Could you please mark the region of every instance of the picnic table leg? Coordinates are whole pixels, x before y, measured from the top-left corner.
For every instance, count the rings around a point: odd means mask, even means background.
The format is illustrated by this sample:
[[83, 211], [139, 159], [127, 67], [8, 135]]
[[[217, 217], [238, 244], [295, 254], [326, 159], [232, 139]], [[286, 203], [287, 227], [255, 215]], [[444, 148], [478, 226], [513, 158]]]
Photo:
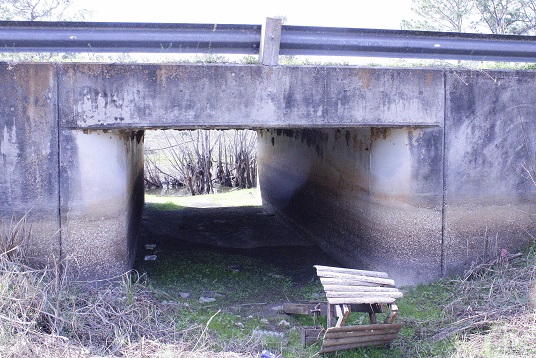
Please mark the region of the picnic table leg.
[[326, 329], [331, 327], [332, 313], [333, 306], [332, 305], [328, 303], [327, 308], [327, 313], [326, 311], [327, 319], [327, 325]]
[[385, 318], [384, 323], [387, 324], [392, 324], [398, 315], [398, 308], [396, 304], [391, 304], [390, 307], [390, 311], [389, 315]]
[[377, 319], [376, 314], [373, 310], [372, 312], [369, 312], [370, 325], [371, 324], [377, 324]]
[[341, 327], [345, 322], [349, 316], [351, 312], [349, 305], [343, 304], [341, 305], [336, 305], [335, 307], [336, 311], [336, 315], [338, 318], [335, 327]]

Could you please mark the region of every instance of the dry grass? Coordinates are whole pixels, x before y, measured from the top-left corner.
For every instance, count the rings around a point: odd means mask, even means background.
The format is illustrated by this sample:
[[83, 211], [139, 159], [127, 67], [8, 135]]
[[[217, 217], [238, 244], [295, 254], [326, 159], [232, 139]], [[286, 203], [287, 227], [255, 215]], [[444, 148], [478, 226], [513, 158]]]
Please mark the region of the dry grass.
[[96, 285], [80, 285], [66, 279], [67, 267], [58, 263], [48, 268], [36, 270], [24, 265], [21, 245], [29, 236], [23, 219], [17, 223], [5, 226], [0, 239], [0, 357], [93, 357], [97, 356], [150, 357], [251, 357], [250, 351], [259, 348], [252, 342], [235, 342], [235, 352], [215, 352], [216, 345], [207, 329], [209, 322], [205, 325], [197, 325], [181, 330], [176, 330], [178, 310], [188, 309], [177, 304], [163, 304], [136, 273], [128, 273], [116, 280]]
[[528, 357], [536, 356], [536, 291], [536, 246], [533, 246], [527, 253], [501, 256], [489, 261], [476, 265], [461, 278], [454, 281], [456, 288], [453, 300], [445, 308], [443, 312], [446, 320], [439, 331], [432, 337], [433, 341], [456, 337], [454, 345], [456, 357], [491, 357], [514, 356]]
[[[0, 357], [217, 357], [226, 358], [258, 356], [263, 344], [251, 338], [220, 340], [209, 327], [211, 320], [182, 329], [178, 321], [190, 307], [178, 302], [163, 301], [165, 294], [147, 286], [143, 277], [131, 272], [115, 280], [94, 285], [80, 284], [67, 280], [68, 267], [57, 262], [47, 269], [35, 270], [25, 265], [20, 245], [30, 236], [23, 219], [0, 228]], [[444, 287], [438, 284], [431, 296], [445, 295], [449, 303], [444, 307], [440, 318], [425, 324], [414, 317], [415, 327], [423, 331], [407, 337], [399, 349], [402, 356], [421, 356], [432, 355], [460, 357], [536, 357], [536, 249], [536, 245], [521, 255], [504, 255], [476, 265], [462, 277], [447, 282]], [[421, 352], [426, 345], [435, 345], [443, 348]], [[414, 302], [425, 302], [426, 298], [415, 294]], [[413, 317], [409, 315], [404, 319], [408, 327]], [[304, 352], [295, 354], [302, 357]]]

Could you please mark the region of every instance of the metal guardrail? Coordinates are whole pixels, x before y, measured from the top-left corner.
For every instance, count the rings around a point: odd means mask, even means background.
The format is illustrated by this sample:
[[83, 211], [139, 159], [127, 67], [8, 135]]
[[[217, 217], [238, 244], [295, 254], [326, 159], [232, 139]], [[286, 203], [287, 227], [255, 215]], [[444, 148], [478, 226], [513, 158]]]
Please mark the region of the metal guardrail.
[[7, 52], [113, 52], [117, 53], [132, 52], [193, 53], [253, 54], [258, 53], [262, 25], [230, 25], [194, 24], [129, 23], [63, 22], [0, 21], [0, 51]]
[[536, 62], [536, 37], [530, 36], [498, 35], [443, 32], [366, 29], [305, 27], [297, 26], [282, 26], [280, 55], [317, 55], [379, 57], [412, 58], [455, 60], [470, 60]]
[[[511, 62], [536, 62], [536, 36], [496, 35], [394, 30], [292, 26], [282, 25], [280, 20], [267, 19], [267, 26], [255, 25], [193, 24], [119, 23], [63, 22], [20, 22], [0, 21], [0, 52], [145, 52], [182, 53], [261, 54], [261, 63], [275, 65], [279, 55], [359, 56], [364, 57], [377, 57], [504, 61]], [[271, 54], [272, 60], [267, 62], [262, 60], [262, 52]]]

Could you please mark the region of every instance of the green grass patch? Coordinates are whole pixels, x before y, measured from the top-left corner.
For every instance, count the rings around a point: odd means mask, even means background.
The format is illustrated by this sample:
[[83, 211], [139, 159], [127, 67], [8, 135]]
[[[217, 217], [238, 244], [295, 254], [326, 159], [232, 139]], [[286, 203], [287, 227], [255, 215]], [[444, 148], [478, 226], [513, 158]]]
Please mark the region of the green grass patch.
[[207, 207], [232, 207], [255, 206], [261, 206], [262, 202], [260, 198], [260, 191], [256, 188], [250, 189], [238, 189], [223, 193], [206, 195], [184, 196], [161, 196], [149, 194], [145, 194], [145, 202], [153, 208], [163, 210], [179, 210], [183, 208], [190, 207], [202, 208]]
[[164, 202], [156, 202], [149, 204], [152, 209], [162, 211], [174, 211], [183, 209], [186, 207], [177, 204], [172, 201], [168, 201]]
[[176, 292], [189, 292], [194, 296], [198, 298], [207, 292], [216, 294], [219, 303], [236, 303], [252, 301], [259, 302], [269, 302], [283, 299], [292, 287], [292, 280], [285, 276], [275, 268], [258, 259], [251, 258], [241, 255], [228, 254], [214, 251], [197, 251], [178, 252], [167, 256], [161, 256], [149, 269], [153, 278], [153, 284], [163, 289]]

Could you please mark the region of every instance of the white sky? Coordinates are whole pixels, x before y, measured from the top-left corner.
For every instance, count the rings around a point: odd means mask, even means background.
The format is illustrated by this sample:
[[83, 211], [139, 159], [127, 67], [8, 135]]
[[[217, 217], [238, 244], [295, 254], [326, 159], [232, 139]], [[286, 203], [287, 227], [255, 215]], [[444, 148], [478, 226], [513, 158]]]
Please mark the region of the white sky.
[[143, 1], [125, 0], [81, 0], [79, 4], [92, 11], [91, 21], [144, 22], [206, 23], [264, 24], [266, 17], [281, 16], [287, 16], [287, 25], [320, 26], [399, 29], [401, 20], [411, 18], [411, 0], [355, 0], [351, 1], [337, 0], [310, 1], [294, 0], [270, 0], [266, 1], [236, 0], [147, 0]]

